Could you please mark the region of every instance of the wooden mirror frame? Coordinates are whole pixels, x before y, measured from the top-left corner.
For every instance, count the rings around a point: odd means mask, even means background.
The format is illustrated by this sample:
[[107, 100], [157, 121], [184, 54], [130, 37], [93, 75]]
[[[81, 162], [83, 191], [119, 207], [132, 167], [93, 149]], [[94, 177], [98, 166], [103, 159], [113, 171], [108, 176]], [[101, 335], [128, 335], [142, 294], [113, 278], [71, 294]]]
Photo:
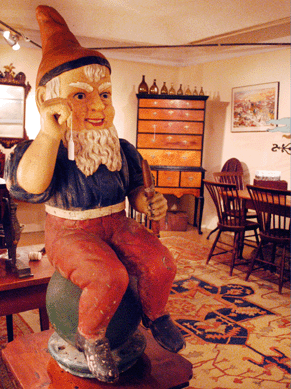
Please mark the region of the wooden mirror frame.
[[[5, 125], [5, 120], [11, 124], [11, 119], [7, 118], [2, 119], [2, 124], [0, 115], [0, 144], [5, 148], [10, 148], [24, 140], [28, 139], [25, 128], [25, 122], [26, 100], [27, 96], [31, 88], [30, 84], [27, 82], [26, 84], [26, 75], [22, 72], [15, 74], [13, 70], [15, 68], [11, 63], [9, 66], [5, 66], [4, 69], [5, 69], [4, 74], [0, 71], [0, 85], [6, 85], [18, 87], [22, 87], [24, 90], [23, 96], [23, 100], [18, 98], [16, 103], [20, 104], [22, 106], [23, 112], [21, 116], [23, 129], [22, 133], [22, 137], [11, 137], [1, 136], [1, 125]], [[19, 124], [19, 119], [15, 119], [15, 123]], [[9, 103], [7, 100], [7, 107]], [[1, 94], [0, 97], [1, 100]], [[2, 99], [5, 100], [5, 98]]]

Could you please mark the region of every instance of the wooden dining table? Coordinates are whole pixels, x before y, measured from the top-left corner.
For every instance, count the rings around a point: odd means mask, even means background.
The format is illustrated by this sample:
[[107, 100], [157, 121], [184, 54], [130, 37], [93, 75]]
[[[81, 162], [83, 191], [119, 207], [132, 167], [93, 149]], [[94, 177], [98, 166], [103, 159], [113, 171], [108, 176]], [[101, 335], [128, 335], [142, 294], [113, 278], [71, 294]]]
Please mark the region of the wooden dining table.
[[238, 190], [238, 194], [239, 196], [243, 201], [243, 207], [246, 209], [255, 209], [253, 202], [247, 189], [242, 189], [244, 190]]
[[[243, 201], [243, 207], [246, 209], [255, 209], [253, 202], [247, 189], [242, 189], [244, 190], [238, 190], [238, 195]], [[282, 203], [282, 207], [287, 207], [287, 209], [291, 209], [291, 205], [290, 198], [287, 198], [286, 201], [286, 205], [283, 205]]]

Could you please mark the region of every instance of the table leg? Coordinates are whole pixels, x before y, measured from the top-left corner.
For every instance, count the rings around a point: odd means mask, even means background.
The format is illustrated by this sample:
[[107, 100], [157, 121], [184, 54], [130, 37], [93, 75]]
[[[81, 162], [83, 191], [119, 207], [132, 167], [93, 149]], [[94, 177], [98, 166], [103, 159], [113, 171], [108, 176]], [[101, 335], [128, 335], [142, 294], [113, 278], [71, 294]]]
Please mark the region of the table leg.
[[6, 322], [7, 332], [8, 342], [14, 341], [13, 340], [14, 336], [13, 331], [13, 315], [11, 314], [6, 316]]
[[49, 329], [49, 320], [46, 308], [44, 307], [40, 308], [39, 309], [40, 323], [40, 327], [41, 331], [44, 331]]
[[[195, 203], [194, 222], [194, 226], [198, 227], [198, 230], [199, 234], [202, 234], [201, 227], [202, 219], [204, 204], [204, 197], [202, 196], [198, 196], [200, 197], [195, 197]], [[199, 211], [199, 217], [198, 214], [198, 209]], [[198, 219], [198, 225], [197, 222], [197, 217]]]

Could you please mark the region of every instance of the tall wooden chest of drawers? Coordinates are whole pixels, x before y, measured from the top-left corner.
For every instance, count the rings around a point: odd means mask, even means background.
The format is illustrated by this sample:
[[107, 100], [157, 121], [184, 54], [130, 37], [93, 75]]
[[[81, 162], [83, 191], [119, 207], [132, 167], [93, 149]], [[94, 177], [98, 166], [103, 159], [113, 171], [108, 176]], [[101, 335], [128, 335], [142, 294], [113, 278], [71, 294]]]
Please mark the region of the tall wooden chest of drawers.
[[155, 185], [158, 191], [164, 194], [172, 194], [179, 198], [186, 193], [195, 196], [195, 200], [194, 225], [199, 227], [199, 233], [201, 233], [201, 224], [204, 201], [203, 186], [203, 181], [205, 170], [202, 166], [203, 146], [206, 101], [208, 96], [150, 95], [137, 94], [138, 102], [137, 135], [137, 148], [143, 158], [147, 160], [150, 166], [155, 179]]

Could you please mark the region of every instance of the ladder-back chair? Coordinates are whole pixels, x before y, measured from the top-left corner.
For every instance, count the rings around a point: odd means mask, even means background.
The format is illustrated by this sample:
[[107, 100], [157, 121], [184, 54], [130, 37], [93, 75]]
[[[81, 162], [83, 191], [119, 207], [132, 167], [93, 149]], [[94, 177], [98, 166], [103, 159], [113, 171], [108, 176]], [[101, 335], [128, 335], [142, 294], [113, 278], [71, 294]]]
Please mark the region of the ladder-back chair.
[[236, 172], [222, 171], [224, 172], [214, 172], [213, 175], [215, 181], [218, 182], [223, 183], [234, 184], [236, 185], [238, 190], [240, 190], [244, 189], [243, 176], [243, 172], [240, 171]]
[[[246, 280], [248, 280], [249, 276], [253, 272], [255, 263], [261, 264], [258, 268], [262, 267], [271, 271], [278, 270], [279, 272], [279, 293], [281, 293], [284, 279], [284, 272], [286, 259], [289, 255], [289, 263], [288, 267], [290, 268], [290, 211], [291, 191], [285, 190], [280, 190], [247, 185], [248, 190], [256, 210], [257, 215], [260, 228], [260, 233], [261, 241], [257, 249], [254, 254], [247, 273]], [[264, 254], [263, 247], [267, 244], [273, 244], [271, 257], [267, 258]], [[278, 255], [278, 247], [282, 248], [282, 254]]]
[[[246, 264], [242, 257], [245, 233], [247, 231], [252, 231], [257, 232], [259, 226], [257, 222], [246, 220], [242, 201], [238, 195], [238, 190], [236, 184], [222, 183], [204, 180], [204, 183], [213, 201], [216, 208], [218, 220], [217, 227], [218, 231], [215, 239], [208, 256], [206, 263], [208, 264], [211, 258], [214, 256], [230, 252], [232, 252], [232, 255], [230, 267], [230, 275], [232, 275], [233, 269], [239, 259], [239, 264]], [[230, 246], [228, 243], [220, 241], [220, 239], [222, 232], [230, 232], [234, 233], [233, 242]], [[218, 243], [232, 247], [228, 250], [217, 246]], [[257, 233], [257, 244], [259, 244], [258, 235]]]
[[[233, 157], [227, 160], [222, 167], [221, 172], [225, 173], [228, 172], [232, 172], [239, 173], [243, 174], [243, 168], [241, 163], [238, 159]], [[217, 231], [217, 228], [215, 228], [208, 234], [207, 239], [209, 239], [212, 234]], [[228, 182], [231, 183], [233, 182]], [[223, 180], [222, 182], [224, 182]]]

